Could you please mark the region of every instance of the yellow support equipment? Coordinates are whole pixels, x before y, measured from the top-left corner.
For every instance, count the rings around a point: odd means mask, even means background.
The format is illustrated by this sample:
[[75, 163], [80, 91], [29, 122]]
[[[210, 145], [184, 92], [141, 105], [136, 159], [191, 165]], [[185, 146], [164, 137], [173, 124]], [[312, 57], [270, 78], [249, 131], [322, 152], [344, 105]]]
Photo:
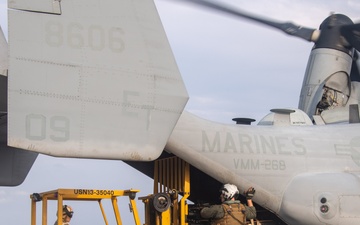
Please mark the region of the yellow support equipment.
[[[131, 210], [133, 214], [134, 220], [136, 225], [140, 225], [140, 221], [137, 209], [135, 200], [136, 194], [140, 190], [108, 190], [86, 189], [59, 189], [41, 193], [35, 193], [30, 195], [31, 201], [31, 225], [36, 225], [36, 202], [42, 201], [42, 225], [47, 225], [47, 200], [57, 200], [58, 204], [58, 218], [62, 218], [63, 211], [62, 213], [63, 200], [82, 201], [98, 201], [104, 220], [106, 225], [109, 225], [103, 208], [101, 202], [102, 199], [110, 199], [112, 203], [117, 225], [122, 225], [120, 214], [117, 202], [117, 198], [123, 196], [128, 196], [129, 198]], [[62, 225], [62, 221], [58, 219], [58, 225]]]
[[[139, 198], [145, 205], [145, 225], [186, 225], [186, 217], [188, 213], [188, 206], [186, 201], [190, 194], [190, 165], [178, 157], [170, 157], [168, 158], [160, 159], [155, 161], [154, 174], [154, 194], [144, 197]], [[178, 202], [178, 196], [182, 194], [182, 198]]]

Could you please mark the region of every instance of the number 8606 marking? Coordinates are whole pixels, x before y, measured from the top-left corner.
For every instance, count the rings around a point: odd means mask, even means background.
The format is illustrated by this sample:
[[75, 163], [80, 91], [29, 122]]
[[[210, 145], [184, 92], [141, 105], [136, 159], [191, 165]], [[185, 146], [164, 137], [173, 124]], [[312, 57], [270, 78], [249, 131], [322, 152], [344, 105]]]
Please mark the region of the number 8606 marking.
[[89, 46], [93, 50], [97, 51], [101, 51], [106, 48], [115, 53], [119, 53], [125, 50], [125, 44], [122, 37], [125, 33], [121, 28], [112, 27], [108, 29], [103, 28], [102, 26], [96, 25], [91, 25], [85, 29], [80, 23], [70, 23], [66, 26], [65, 26], [59, 22], [51, 21], [45, 25], [45, 40], [48, 45], [52, 47], [61, 47], [65, 45], [72, 48], [79, 49], [85, 46]]

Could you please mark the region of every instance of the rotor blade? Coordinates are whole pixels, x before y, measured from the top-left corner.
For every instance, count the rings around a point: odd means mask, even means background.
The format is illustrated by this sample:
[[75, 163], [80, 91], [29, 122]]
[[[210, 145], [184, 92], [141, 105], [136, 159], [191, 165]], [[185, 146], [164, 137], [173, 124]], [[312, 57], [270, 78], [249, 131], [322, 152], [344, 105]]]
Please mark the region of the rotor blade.
[[360, 51], [360, 23], [356, 23], [358, 24], [346, 25], [342, 26], [341, 29], [341, 34], [345, 37], [349, 44], [353, 47], [358, 51]]
[[269, 20], [270, 19], [261, 18], [258, 16], [253, 16], [247, 13], [241, 11], [237, 9], [230, 8], [230, 6], [221, 5], [217, 3], [211, 1], [201, 0], [181, 0], [184, 1], [189, 2], [215, 10], [235, 16], [244, 18], [264, 24], [278, 29], [290, 35], [298, 37], [304, 39], [308, 41], [312, 41], [312, 37], [313, 33], [316, 29], [308, 28], [296, 25], [290, 22], [286, 22], [282, 23]]

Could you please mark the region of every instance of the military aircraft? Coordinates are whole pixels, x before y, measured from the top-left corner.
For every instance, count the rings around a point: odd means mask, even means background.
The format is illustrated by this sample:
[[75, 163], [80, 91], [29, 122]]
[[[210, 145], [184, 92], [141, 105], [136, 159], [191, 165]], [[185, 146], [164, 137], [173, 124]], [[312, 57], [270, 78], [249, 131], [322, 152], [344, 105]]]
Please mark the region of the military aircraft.
[[[357, 40], [357, 25], [340, 15], [331, 15], [320, 30], [310, 29], [307, 33], [315, 32], [318, 36], [311, 39], [316, 43], [309, 60], [298, 109], [275, 109], [256, 126], [220, 124], [201, 119], [183, 110], [188, 98], [187, 92], [178, 70], [165, 34], [153, 3], [149, 2], [128, 1], [119, 2], [115, 1], [104, 3], [96, 1], [77, 2], [57, 1], [46, 2], [11, 1], [9, 15], [9, 65], [8, 76], [1, 76], [2, 94], [1, 110], [2, 114], [1, 185], [16, 185], [22, 182], [38, 153], [62, 157], [114, 159], [123, 160], [141, 170], [161, 155], [173, 154], [189, 162], [198, 175], [192, 182], [192, 199], [210, 200], [211, 194], [217, 191], [218, 185], [204, 194], [200, 187], [205, 183], [217, 184], [225, 182], [236, 183], [242, 190], [253, 185], [257, 191], [254, 201], [261, 206], [273, 212], [288, 224], [358, 224], [360, 219], [356, 209], [359, 204], [358, 155], [359, 139], [358, 109], [359, 95], [356, 74], [350, 77]], [[330, 30], [336, 30], [337, 35], [333, 42], [326, 39]]]

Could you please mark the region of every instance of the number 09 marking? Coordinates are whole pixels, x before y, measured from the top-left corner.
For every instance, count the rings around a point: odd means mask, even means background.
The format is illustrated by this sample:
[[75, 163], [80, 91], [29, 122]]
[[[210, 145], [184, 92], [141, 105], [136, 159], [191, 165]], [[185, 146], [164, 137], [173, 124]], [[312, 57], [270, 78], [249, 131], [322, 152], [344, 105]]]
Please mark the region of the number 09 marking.
[[50, 117], [49, 122], [49, 128], [47, 125], [47, 120], [45, 116], [38, 114], [30, 114], [26, 116], [26, 138], [30, 140], [36, 140], [38, 141], [45, 140], [47, 136], [53, 141], [58, 142], [64, 142], [69, 140], [70, 130], [70, 122], [68, 118], [61, 116], [54, 116]]

